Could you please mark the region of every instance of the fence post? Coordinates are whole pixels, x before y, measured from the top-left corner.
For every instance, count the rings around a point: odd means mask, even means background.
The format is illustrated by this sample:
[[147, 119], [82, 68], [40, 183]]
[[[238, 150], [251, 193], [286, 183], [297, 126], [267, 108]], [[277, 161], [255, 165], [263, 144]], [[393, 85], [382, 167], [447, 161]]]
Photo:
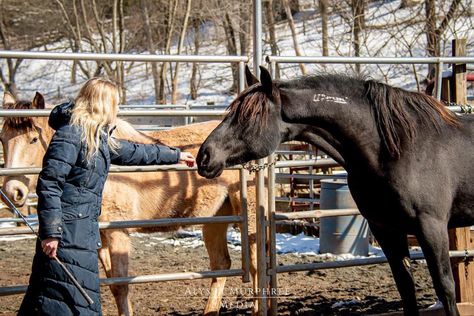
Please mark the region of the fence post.
[[[456, 293], [457, 301], [463, 303], [474, 302], [474, 264], [467, 256], [465, 260], [451, 259], [453, 275], [456, 285]], [[452, 94], [454, 102], [464, 104], [467, 102], [466, 79], [466, 64], [453, 64], [453, 70], [454, 90]], [[464, 250], [472, 248], [470, 227], [464, 228], [449, 229], [450, 250]], [[452, 41], [453, 52], [453, 56], [465, 56], [466, 40], [464, 39], [457, 39]]]

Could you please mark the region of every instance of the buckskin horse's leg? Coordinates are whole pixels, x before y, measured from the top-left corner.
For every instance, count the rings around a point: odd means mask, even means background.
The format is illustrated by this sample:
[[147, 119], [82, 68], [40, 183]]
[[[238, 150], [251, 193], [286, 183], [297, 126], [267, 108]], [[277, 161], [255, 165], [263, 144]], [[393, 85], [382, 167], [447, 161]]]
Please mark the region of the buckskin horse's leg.
[[110, 254], [107, 237], [101, 232], [100, 234], [102, 243], [102, 247], [98, 250], [98, 255], [104, 269], [107, 278], [109, 278], [113, 275], [110, 274], [112, 273], [111, 268], [112, 270], [111, 263]]
[[458, 316], [460, 315], [456, 305], [455, 285], [449, 257], [449, 239], [446, 220], [436, 218], [430, 214], [419, 215], [419, 224], [420, 228], [417, 237], [424, 254], [433, 282], [436, 293], [438, 297], [443, 304], [447, 316]]
[[[112, 277], [124, 277], [128, 275], [128, 268], [130, 249], [130, 240], [129, 236], [125, 231], [119, 230], [112, 230], [114, 231], [107, 232], [108, 236], [109, 247], [112, 271]], [[115, 285], [109, 286], [115, 299], [118, 309], [118, 315], [123, 316], [133, 316], [133, 310], [128, 294], [129, 294], [129, 286], [126, 284], [122, 285]]]
[[407, 235], [404, 233], [380, 228], [374, 225], [369, 225], [372, 232], [377, 241], [380, 245], [390, 265], [396, 285], [401, 297], [405, 316], [416, 316], [420, 314], [417, 307], [415, 287], [413, 277], [410, 270], [409, 251], [407, 239]]
[[[227, 232], [228, 224], [213, 224], [209, 225], [203, 225], [203, 237], [210, 261], [210, 266], [211, 270], [220, 270], [229, 269], [231, 265], [231, 261], [228, 250], [227, 243]], [[224, 293], [226, 279], [224, 276], [219, 278], [213, 278], [211, 284], [210, 293], [206, 307], [204, 311], [204, 315], [218, 315], [221, 305], [221, 303]]]

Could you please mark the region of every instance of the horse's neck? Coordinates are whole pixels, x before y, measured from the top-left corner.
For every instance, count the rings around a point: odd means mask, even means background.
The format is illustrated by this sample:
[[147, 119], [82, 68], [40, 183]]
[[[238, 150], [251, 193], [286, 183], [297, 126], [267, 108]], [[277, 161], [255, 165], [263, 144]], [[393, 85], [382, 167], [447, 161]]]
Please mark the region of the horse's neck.
[[310, 103], [313, 108], [297, 109], [300, 113], [298, 119], [291, 123], [303, 123], [304, 128], [298, 134], [297, 139], [311, 143], [320, 148], [337, 161], [347, 169], [371, 169], [375, 171], [380, 170], [379, 162], [380, 148], [380, 138], [369, 107], [365, 104], [358, 104], [359, 100], [348, 100], [347, 103], [342, 103], [335, 102], [329, 105], [327, 103], [323, 111], [317, 107], [321, 105], [316, 102]]

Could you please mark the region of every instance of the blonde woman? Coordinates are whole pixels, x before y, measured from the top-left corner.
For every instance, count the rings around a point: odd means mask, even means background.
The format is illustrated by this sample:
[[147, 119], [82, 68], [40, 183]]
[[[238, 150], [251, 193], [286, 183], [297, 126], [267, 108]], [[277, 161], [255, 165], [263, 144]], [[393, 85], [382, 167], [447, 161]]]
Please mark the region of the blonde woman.
[[[80, 90], [74, 102], [62, 104], [53, 109], [49, 119], [50, 126], [56, 130], [43, 161], [43, 168], [39, 176], [37, 187], [38, 201], [39, 234], [41, 239], [37, 243], [29, 285], [19, 311], [19, 315], [101, 315], [97, 249], [101, 247], [97, 218], [100, 214], [101, 198], [110, 164], [127, 165], [170, 164], [184, 162], [191, 166], [195, 163], [193, 156], [178, 149], [159, 145], [146, 145], [117, 140], [110, 136], [112, 128], [117, 116], [119, 98], [118, 89], [114, 83], [104, 78], [93, 78], [86, 82]], [[56, 255], [65, 264], [95, 303], [89, 306], [73, 284], [53, 259]]]

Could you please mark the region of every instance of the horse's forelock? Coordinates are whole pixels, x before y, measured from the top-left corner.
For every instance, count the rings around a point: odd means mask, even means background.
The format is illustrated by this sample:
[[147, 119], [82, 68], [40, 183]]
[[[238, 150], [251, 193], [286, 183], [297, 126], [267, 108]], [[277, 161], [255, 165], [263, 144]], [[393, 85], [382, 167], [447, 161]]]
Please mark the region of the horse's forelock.
[[[259, 127], [266, 123], [268, 118], [269, 106], [268, 104], [270, 100], [266, 93], [262, 89], [262, 85], [258, 83], [249, 87], [240, 94], [229, 106], [227, 110], [228, 112], [227, 116], [237, 115], [237, 119], [239, 123], [247, 121], [257, 125]], [[256, 119], [260, 116], [260, 120]]]
[[[28, 130], [33, 129], [35, 125], [35, 121], [33, 117], [6, 117], [4, 123], [4, 128], [8, 129], [24, 129]], [[32, 109], [32, 101], [21, 101], [21, 100], [14, 103], [8, 103], [3, 105], [3, 109]]]

